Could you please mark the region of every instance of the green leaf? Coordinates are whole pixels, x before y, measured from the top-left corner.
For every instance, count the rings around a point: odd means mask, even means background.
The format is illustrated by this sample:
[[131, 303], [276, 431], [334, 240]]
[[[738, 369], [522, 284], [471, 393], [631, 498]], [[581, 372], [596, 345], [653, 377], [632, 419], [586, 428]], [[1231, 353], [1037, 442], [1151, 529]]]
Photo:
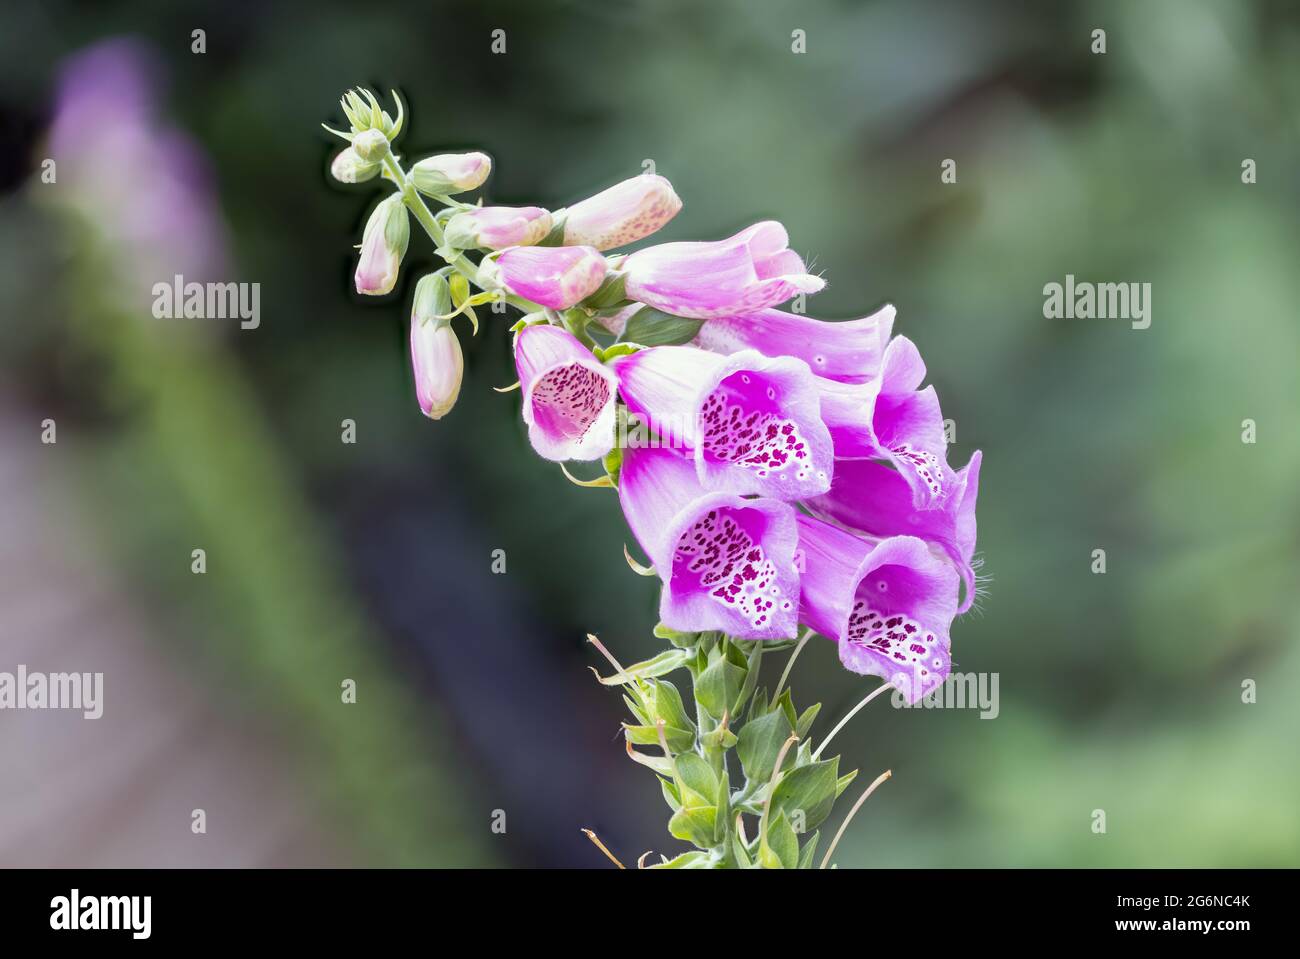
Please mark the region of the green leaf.
[[760, 843], [759, 862], [764, 868], [779, 868], [792, 869], [797, 867], [799, 856], [798, 838], [783, 814], [779, 814], [770, 821], [764, 843]]
[[836, 795], [839, 757], [798, 767], [785, 773], [773, 793], [771, 807], [773, 811], [781, 810], [792, 823], [796, 820], [796, 810], [803, 810], [803, 832], [811, 831], [820, 825], [830, 814]]
[[783, 710], [774, 710], [756, 719], [752, 719], [742, 727], [738, 737], [737, 754], [747, 778], [753, 783], [765, 783], [771, 778], [776, 760], [782, 746], [792, 732], [792, 728]]
[[680, 795], [677, 789], [676, 784], [666, 777], [659, 776], [658, 779], [660, 783], [664, 798], [667, 803], [674, 812], [678, 810], [681, 806]]
[[666, 639], [675, 646], [681, 649], [693, 650], [698, 642], [699, 634], [692, 632], [683, 632], [671, 629], [660, 623], [654, 627], [653, 634], [656, 638]]
[[718, 727], [700, 737], [701, 744], [708, 750], [729, 750], [737, 744], [739, 738], [728, 728]]
[[820, 836], [820, 832], [814, 832], [810, 838], [806, 840], [804, 845], [800, 852], [798, 863], [798, 869], [809, 869], [813, 868], [813, 863]]
[[797, 724], [798, 718], [792, 700], [791, 690], [788, 687], [770, 708], [775, 709], [779, 706], [784, 712], [787, 718], [791, 728], [793, 730]]
[[643, 725], [650, 723], [649, 716], [639, 703], [630, 696], [624, 693], [623, 698], [625, 703], [634, 717], [638, 720], [638, 724]]
[[755, 643], [753, 650], [749, 655], [746, 664], [747, 673], [743, 684], [732, 706], [732, 716], [737, 715], [753, 693], [759, 679], [760, 665], [764, 647], [762, 643]]
[[664, 675], [684, 666], [691, 656], [684, 650], [674, 649], [665, 651], [650, 659], [626, 668], [623, 672], [601, 678], [600, 683], [607, 685], [618, 685], [640, 679], [645, 679]]
[[[680, 693], [674, 685], [666, 680], [652, 680], [650, 683], [653, 697], [652, 706], [655, 718], [664, 720], [668, 727], [689, 731], [693, 735], [695, 726], [685, 709]], [[682, 747], [673, 746], [674, 751], [690, 748], [690, 743]]]
[[[623, 724], [624, 729], [627, 740], [636, 745], [659, 746], [658, 726]], [[695, 735], [693, 731], [671, 726], [664, 726], [664, 737], [671, 751], [677, 752], [690, 749], [695, 745]]]
[[730, 783], [724, 775], [719, 778], [719, 784], [716, 797], [716, 810], [714, 840], [715, 845], [725, 841], [731, 814], [730, 803], [730, 795], [731, 791]]
[[836, 791], [836, 798], [839, 797], [853, 780], [857, 777], [859, 770], [854, 770], [839, 778], [837, 782]]
[[700, 675], [695, 684], [695, 695], [697, 700], [714, 718], [719, 719], [732, 708], [738, 697], [746, 679], [746, 670], [723, 656], [713, 661]]
[[821, 708], [822, 704], [818, 703], [811, 706], [801, 714], [795, 727], [795, 732], [799, 736], [801, 741], [806, 741], [807, 735]]
[[716, 800], [719, 784], [718, 778], [708, 761], [693, 751], [686, 751], [676, 757], [676, 766], [679, 779], [686, 789], [698, 795], [698, 801], [693, 802], [689, 794], [683, 793], [683, 805], [712, 805]]
[[715, 829], [716, 808], [712, 806], [682, 806], [670, 819], [668, 827], [670, 832], [674, 837], [691, 843], [702, 849], [708, 849], [713, 846]]
[[667, 758], [652, 755], [631, 749], [629, 745], [628, 756], [634, 761], [651, 769], [660, 775], [673, 776], [673, 765]]
[[584, 306], [593, 309], [603, 309], [615, 306], [626, 301], [625, 286], [627, 275], [619, 271], [609, 271], [599, 288], [582, 302]]
[[752, 866], [752, 861], [744, 845], [741, 840], [738, 832], [733, 832], [731, 837], [732, 841], [732, 851], [737, 863], [740, 868], [748, 868]]
[[644, 307], [630, 317], [619, 341], [636, 343], [645, 346], [682, 345], [694, 339], [702, 325], [702, 320], [674, 316], [649, 307]]
[[718, 857], [712, 852], [694, 850], [682, 854], [669, 861], [652, 865], [647, 868], [660, 869], [693, 869], [716, 868], [719, 863]]

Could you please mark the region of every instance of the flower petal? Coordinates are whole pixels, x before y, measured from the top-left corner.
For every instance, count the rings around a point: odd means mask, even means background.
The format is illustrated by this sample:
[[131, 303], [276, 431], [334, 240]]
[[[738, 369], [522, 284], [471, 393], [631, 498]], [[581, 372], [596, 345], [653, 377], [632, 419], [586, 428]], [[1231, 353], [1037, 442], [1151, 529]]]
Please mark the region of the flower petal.
[[567, 331], [546, 324], [524, 327], [515, 338], [515, 360], [523, 397], [523, 417], [529, 428], [529, 440], [539, 455], [551, 461], [600, 459], [612, 449], [614, 440], [615, 402], [618, 381], [613, 371], [599, 363], [590, 352]]
[[957, 610], [958, 575], [951, 564], [935, 555], [920, 538], [896, 535], [877, 542], [867, 541], [812, 517], [797, 517], [803, 563], [800, 620], [837, 642], [842, 663], [852, 671], [883, 677], [912, 704], [942, 683], [951, 668], [949, 628]]
[[864, 460], [846, 460], [837, 462], [831, 491], [808, 501], [806, 505], [817, 515], [874, 536], [913, 535], [944, 549], [957, 567], [966, 588], [958, 614], [968, 610], [975, 596], [975, 580], [972, 564], [976, 541], [976, 503], [982, 454], [976, 450], [967, 466], [955, 474], [955, 480], [938, 509], [916, 510], [911, 489], [904, 475], [885, 464]]
[[768, 495], [789, 501], [828, 490], [834, 461], [830, 433], [822, 421], [817, 385], [805, 362], [791, 357], [768, 358], [754, 351], [742, 351], [726, 358], [690, 347], [661, 347], [641, 351], [611, 362], [619, 373], [621, 394], [630, 411], [647, 421], [652, 431], [692, 451], [699, 479], [707, 488], [742, 494]]
[[748, 499], [729, 493], [708, 492], [698, 483], [692, 461], [670, 450], [634, 447], [625, 450], [619, 481], [619, 496], [630, 526], [664, 582], [660, 610], [661, 621], [670, 628], [688, 631], [721, 630], [739, 638], [760, 639], [791, 638], [797, 631], [799, 576], [794, 560], [797, 538], [794, 509], [771, 499]]
[[791, 355], [804, 360], [816, 375], [843, 382], [860, 383], [878, 377], [895, 316], [895, 307], [888, 305], [871, 315], [851, 321], [825, 321], [772, 309], [711, 319], [704, 323], [694, 341], [694, 345], [714, 352], [729, 354], [745, 349], [755, 349], [767, 356]]
[[747, 228], [729, 239], [713, 242], [683, 242], [658, 245], [631, 254], [622, 266], [626, 276], [625, 289], [628, 297], [674, 315], [695, 318], [710, 318], [751, 312], [780, 304], [801, 292], [810, 293], [822, 289], [825, 281], [806, 273], [802, 260], [786, 248], [789, 240], [784, 227], [775, 221], [766, 221]]

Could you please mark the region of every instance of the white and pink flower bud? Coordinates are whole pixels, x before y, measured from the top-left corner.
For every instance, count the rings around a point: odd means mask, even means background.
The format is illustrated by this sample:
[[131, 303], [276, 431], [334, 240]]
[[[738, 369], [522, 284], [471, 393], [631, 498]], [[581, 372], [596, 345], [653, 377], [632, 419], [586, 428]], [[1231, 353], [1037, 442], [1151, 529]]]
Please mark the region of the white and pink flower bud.
[[399, 194], [394, 193], [381, 202], [372, 213], [364, 231], [355, 278], [356, 292], [367, 295], [385, 295], [393, 290], [409, 240], [409, 226], [408, 215]]
[[427, 195], [436, 196], [460, 193], [477, 188], [485, 181], [491, 170], [491, 159], [480, 151], [463, 154], [445, 154], [428, 157], [416, 163], [411, 172], [412, 181], [417, 189]]
[[625, 245], [655, 233], [680, 211], [682, 204], [669, 181], [662, 176], [647, 174], [630, 178], [570, 207], [564, 222], [564, 245], [587, 245], [603, 251]]
[[551, 309], [567, 309], [594, 293], [600, 287], [608, 267], [603, 256], [591, 246], [564, 246], [560, 247], [512, 247], [489, 259], [480, 268], [480, 282], [486, 289], [502, 289]]
[[423, 413], [431, 419], [439, 419], [452, 409], [458, 397], [463, 375], [463, 357], [459, 341], [446, 315], [451, 309], [451, 297], [446, 279], [437, 273], [424, 276], [417, 285], [412, 311], [410, 339], [411, 358], [418, 402]]
[[352, 147], [362, 163], [381, 163], [391, 150], [389, 140], [381, 128], [372, 128], [355, 134], [352, 141]]
[[493, 206], [479, 208], [456, 214], [448, 222], [445, 233], [446, 239], [451, 246], [461, 249], [485, 248], [499, 251], [512, 246], [532, 246], [544, 239], [552, 228], [551, 214], [541, 207], [517, 207]]
[[337, 181], [350, 184], [363, 182], [371, 179], [378, 174], [381, 168], [381, 164], [377, 162], [367, 163], [361, 159], [354, 147], [349, 146], [336, 155], [331, 164], [331, 174]]

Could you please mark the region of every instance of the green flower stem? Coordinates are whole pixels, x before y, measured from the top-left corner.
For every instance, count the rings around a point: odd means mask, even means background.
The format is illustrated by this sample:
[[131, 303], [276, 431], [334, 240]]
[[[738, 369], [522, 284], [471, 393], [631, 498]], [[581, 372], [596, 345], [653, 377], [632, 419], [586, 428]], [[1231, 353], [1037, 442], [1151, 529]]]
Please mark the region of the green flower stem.
[[[445, 249], [445, 237], [443, 229], [391, 151], [385, 157], [382, 165], [401, 193], [404, 204], [423, 228], [438, 251]], [[453, 269], [477, 288], [484, 289], [478, 282], [478, 271], [476, 265], [462, 252], [455, 255], [449, 262]], [[508, 293], [505, 297], [505, 301], [528, 314], [543, 309], [539, 304]]]

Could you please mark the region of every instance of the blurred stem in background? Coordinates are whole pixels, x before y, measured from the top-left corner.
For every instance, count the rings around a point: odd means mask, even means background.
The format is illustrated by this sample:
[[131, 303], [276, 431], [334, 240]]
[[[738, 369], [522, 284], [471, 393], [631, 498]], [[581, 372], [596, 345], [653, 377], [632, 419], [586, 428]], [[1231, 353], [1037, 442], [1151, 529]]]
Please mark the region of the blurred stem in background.
[[[427, 734], [431, 709], [414, 703], [414, 687], [397, 680], [380, 639], [366, 628], [322, 536], [264, 424], [264, 416], [220, 343], [204, 343], [180, 326], [158, 327], [74, 292], [72, 302], [95, 304], [90, 310], [71, 309], [70, 332], [112, 367], [107, 404], [131, 410], [119, 439], [92, 449], [80, 473], [116, 553], [131, 544], [131, 571], [171, 599], [178, 593], [208, 615], [186, 617], [185, 623], [208, 622], [198, 653], [222, 669], [232, 703], [261, 705], [269, 716], [283, 718], [289, 738], [308, 745], [341, 818], [355, 826], [350, 838], [373, 865], [483, 865], [490, 860], [476, 830], [467, 826], [465, 782], [452, 771], [451, 751]], [[115, 265], [87, 242], [76, 257], [68, 290], [101, 289]], [[209, 569], [202, 577], [190, 573], [190, 549], [204, 547]], [[345, 678], [357, 682], [356, 704], [344, 704], [340, 686]], [[166, 525], [149, 527], [149, 515], [172, 513]]]

